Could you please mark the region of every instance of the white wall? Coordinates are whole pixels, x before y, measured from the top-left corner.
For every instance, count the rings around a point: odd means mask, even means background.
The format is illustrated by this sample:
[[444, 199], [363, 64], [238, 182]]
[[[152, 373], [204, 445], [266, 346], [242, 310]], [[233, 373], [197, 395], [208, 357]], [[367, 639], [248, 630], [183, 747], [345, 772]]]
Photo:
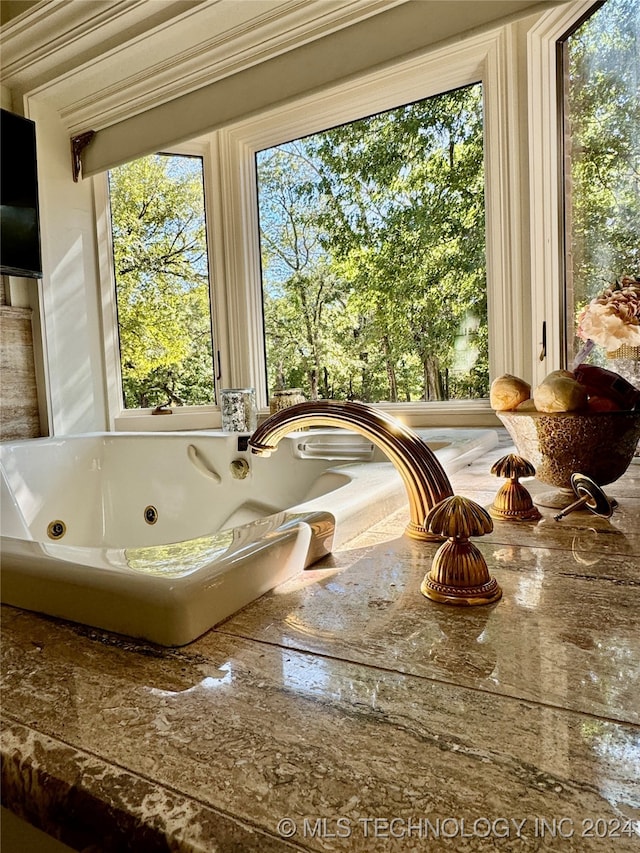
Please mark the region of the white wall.
[[26, 114], [36, 122], [43, 270], [40, 294], [44, 358], [48, 381], [49, 430], [55, 435], [107, 429], [107, 420], [104, 387], [104, 370], [99, 307], [98, 279], [92, 186], [90, 181], [74, 183], [72, 178], [69, 135], [55, 111], [33, 97], [28, 100]]

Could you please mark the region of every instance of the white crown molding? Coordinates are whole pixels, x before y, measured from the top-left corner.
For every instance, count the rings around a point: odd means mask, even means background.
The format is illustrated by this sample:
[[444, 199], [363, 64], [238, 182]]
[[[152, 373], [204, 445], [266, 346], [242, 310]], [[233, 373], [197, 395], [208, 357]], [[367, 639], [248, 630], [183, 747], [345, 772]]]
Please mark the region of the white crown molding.
[[[32, 15], [23, 15], [3, 27], [3, 83], [28, 95], [45, 98], [59, 113], [71, 133], [90, 127], [97, 129], [163, 103], [171, 99], [403, 3], [408, 0], [238, 0], [174, 0], [160, 4], [152, 0], [75, 3], [71, 0], [45, 0], [34, 7]], [[161, 21], [152, 12], [163, 9]]]
[[[2, 27], [3, 49], [3, 83], [18, 97], [43, 99], [56, 110], [72, 135], [89, 129], [100, 130], [343, 29], [404, 4], [410, 0], [162, 0], [42, 0]], [[509, 15], [564, 0], [511, 0], [504, 5]], [[441, 0], [417, 0], [430, 7], [435, 18], [442, 17], [447, 4]], [[463, 29], [465, 2], [452, 3]], [[488, 21], [500, 4], [487, 0]], [[478, 0], [465, 0], [475, 12]]]
[[67, 59], [82, 52], [100, 49], [111, 31], [134, 27], [149, 17], [149, 0], [132, 0], [125, 2], [119, 0], [79, 3], [73, 0], [42, 0], [26, 12], [2, 26], [2, 54], [3, 76], [9, 85], [25, 85], [44, 74], [52, 74]]
[[[252, 20], [250, 29], [244, 23], [188, 48], [178, 55], [170, 56], [138, 73], [103, 88], [60, 108], [60, 116], [72, 133], [90, 125], [97, 129], [117, 122], [234, 74], [402, 3], [407, 0], [358, 0], [345, 6], [314, 0], [288, 1], [285, 7], [275, 7], [266, 14]], [[78, 68], [77, 75], [83, 75], [86, 70]]]

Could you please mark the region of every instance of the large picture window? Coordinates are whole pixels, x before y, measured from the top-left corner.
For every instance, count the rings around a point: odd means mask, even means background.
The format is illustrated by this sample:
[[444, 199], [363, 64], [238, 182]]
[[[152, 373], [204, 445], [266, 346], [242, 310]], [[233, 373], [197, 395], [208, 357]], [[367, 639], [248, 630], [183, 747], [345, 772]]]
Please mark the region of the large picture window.
[[487, 398], [489, 385], [485, 231], [482, 85], [478, 83], [428, 98], [258, 152], [257, 169], [268, 388], [299, 386], [309, 398], [358, 399], [369, 403]]
[[[517, 101], [505, 96], [510, 82], [506, 62], [513, 33], [490, 32], [476, 35], [454, 49], [449, 45], [333, 87], [209, 133], [170, 153], [155, 154], [112, 169], [96, 189], [99, 228], [114, 251], [101, 257], [104, 287], [102, 308], [109, 383], [109, 404], [115, 429], [194, 429], [220, 426], [214, 387], [255, 387], [260, 410], [268, 411], [270, 393], [281, 387], [301, 387], [307, 398], [355, 399], [382, 406], [411, 425], [443, 423], [493, 424], [488, 398], [490, 376], [523, 368], [529, 343], [521, 246], [509, 229], [522, 201], [522, 176], [518, 155], [522, 123], [515, 120]], [[179, 417], [161, 420], [147, 416], [166, 402]], [[111, 223], [99, 212], [111, 206]]]

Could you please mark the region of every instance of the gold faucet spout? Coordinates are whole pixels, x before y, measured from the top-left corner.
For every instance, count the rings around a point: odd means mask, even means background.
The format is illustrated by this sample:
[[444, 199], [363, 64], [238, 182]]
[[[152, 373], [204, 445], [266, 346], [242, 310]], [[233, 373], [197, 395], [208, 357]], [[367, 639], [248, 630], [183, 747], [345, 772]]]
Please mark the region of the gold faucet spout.
[[406, 529], [406, 534], [415, 539], [432, 541], [441, 538], [428, 531], [424, 523], [429, 510], [444, 499], [453, 495], [452, 486], [443, 468], [431, 449], [416, 433], [395, 419], [381, 411], [360, 403], [328, 400], [301, 403], [279, 411], [267, 418], [250, 437], [249, 444], [254, 454], [267, 455], [276, 450], [279, 442], [289, 432], [314, 426], [342, 427], [362, 434], [374, 443], [396, 467], [405, 485], [409, 501], [410, 521]]

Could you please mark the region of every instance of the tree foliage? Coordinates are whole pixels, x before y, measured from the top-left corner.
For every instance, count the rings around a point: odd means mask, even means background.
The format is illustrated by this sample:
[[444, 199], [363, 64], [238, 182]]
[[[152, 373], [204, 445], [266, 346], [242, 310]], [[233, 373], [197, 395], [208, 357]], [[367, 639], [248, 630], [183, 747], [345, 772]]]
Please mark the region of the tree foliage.
[[178, 404], [211, 403], [214, 395], [211, 327], [201, 160], [197, 158], [153, 154], [110, 171], [110, 194], [124, 401], [126, 407], [146, 407], [170, 400]]
[[317, 225], [318, 211], [322, 202], [312, 190], [317, 175], [314, 165], [308, 156], [304, 142], [298, 141], [260, 153], [258, 157], [265, 327], [267, 331], [268, 360], [272, 381], [271, 387], [304, 386], [312, 396], [334, 396], [327, 386], [328, 366], [332, 365], [331, 374], [335, 379], [334, 368], [342, 369], [332, 356], [333, 337], [340, 324], [345, 305], [345, 284], [334, 271], [330, 252], [323, 247]]
[[[486, 395], [488, 391], [484, 238], [484, 183], [481, 85], [477, 84], [367, 118], [264, 152], [258, 161], [268, 357], [273, 382], [302, 384], [312, 396], [329, 395], [373, 401], [391, 401]], [[305, 345], [284, 351], [280, 329], [285, 317], [291, 340]], [[273, 208], [274, 163], [277, 167], [278, 215]], [[461, 338], [472, 363], [460, 369]], [[305, 288], [311, 304], [305, 304], [301, 294]]]
[[[640, 6], [637, 0], [609, 0], [566, 39], [564, 48], [568, 75], [566, 89], [567, 124], [565, 138], [570, 162], [567, 224], [570, 237], [570, 294], [576, 311], [623, 274], [640, 275], [640, 100]], [[572, 311], [568, 319], [570, 338], [575, 329], [575, 318]]]

